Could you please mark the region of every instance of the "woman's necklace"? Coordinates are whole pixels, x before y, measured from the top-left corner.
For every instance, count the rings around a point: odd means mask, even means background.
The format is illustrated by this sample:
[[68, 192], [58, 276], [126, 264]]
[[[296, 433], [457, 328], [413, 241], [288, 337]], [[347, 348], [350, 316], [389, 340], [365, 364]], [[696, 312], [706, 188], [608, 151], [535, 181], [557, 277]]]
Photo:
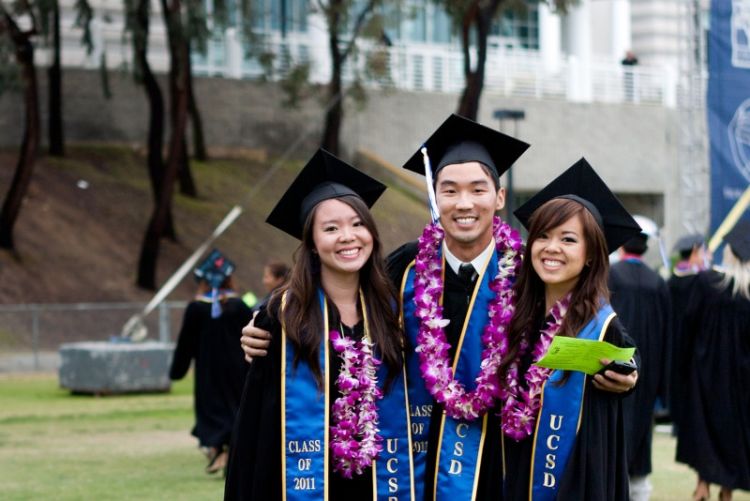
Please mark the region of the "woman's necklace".
[[553, 370], [533, 365], [546, 354], [555, 335], [559, 332], [570, 302], [570, 295], [567, 295], [555, 303], [550, 311], [551, 318], [540, 332], [539, 339], [536, 343], [532, 352], [532, 364], [527, 371], [524, 377], [527, 389], [520, 388], [518, 375], [520, 362], [529, 345], [527, 332], [519, 346], [518, 354], [505, 375], [506, 386], [501, 390], [501, 398], [503, 405], [500, 413], [502, 430], [508, 436], [516, 440], [522, 440], [531, 434], [539, 412], [542, 388]]
[[[333, 423], [330, 429], [330, 446], [333, 456], [333, 469], [346, 479], [361, 474], [370, 465], [382, 449], [378, 426], [378, 411], [376, 403], [383, 395], [377, 383], [377, 367], [382, 363], [373, 356], [373, 344], [369, 336], [366, 316], [363, 340], [356, 341], [346, 336], [342, 327], [340, 331], [332, 330], [329, 335], [333, 348], [338, 354], [342, 362], [338, 377], [335, 383], [341, 396], [336, 399], [332, 407], [332, 417]], [[365, 307], [362, 300], [364, 316]]]

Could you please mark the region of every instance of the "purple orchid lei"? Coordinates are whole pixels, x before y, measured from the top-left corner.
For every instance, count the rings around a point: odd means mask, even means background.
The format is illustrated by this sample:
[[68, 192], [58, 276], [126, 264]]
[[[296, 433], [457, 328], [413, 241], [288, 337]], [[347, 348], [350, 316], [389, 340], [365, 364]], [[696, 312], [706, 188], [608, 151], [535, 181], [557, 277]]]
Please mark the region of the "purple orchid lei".
[[420, 321], [416, 351], [419, 355], [420, 370], [427, 388], [435, 400], [443, 405], [448, 416], [455, 419], [475, 420], [494, 404], [495, 400], [501, 396], [501, 387], [498, 369], [504, 355], [508, 350], [507, 329], [513, 315], [515, 294], [512, 289], [513, 279], [520, 267], [522, 242], [519, 234], [497, 216], [493, 218], [493, 231], [498, 259], [498, 273], [491, 281], [490, 288], [496, 295], [489, 305], [488, 312], [489, 320], [482, 335], [483, 347], [481, 369], [475, 380], [475, 389], [469, 393], [461, 382], [455, 380], [448, 354], [450, 348], [444, 329], [450, 320], [443, 319], [443, 308], [439, 301], [443, 290], [442, 265], [439, 250], [444, 234], [443, 230], [436, 222], [426, 226], [418, 243], [418, 253], [415, 260], [415, 295], [416, 315]]
[[380, 443], [383, 439], [378, 433], [378, 413], [376, 402], [382, 398], [382, 393], [377, 384], [377, 367], [381, 362], [373, 356], [373, 344], [366, 335], [359, 343], [334, 330], [328, 334], [334, 348], [343, 362], [335, 385], [342, 396], [337, 398], [332, 407], [333, 424], [330, 428], [330, 445], [333, 456], [333, 470], [347, 478], [362, 474], [382, 450]]
[[[520, 359], [529, 347], [527, 334], [520, 344], [518, 354], [506, 373], [506, 387], [502, 389], [500, 398], [503, 404], [500, 414], [502, 431], [508, 436], [517, 441], [526, 438], [532, 433], [540, 408], [542, 388], [545, 382], [554, 370], [533, 365], [531, 365], [525, 375], [526, 391], [518, 385], [519, 379], [518, 375]], [[567, 295], [555, 303], [550, 312], [552, 318], [540, 332], [540, 336], [532, 352], [533, 363], [539, 361], [547, 352], [554, 337], [559, 331], [569, 306], [571, 296]]]

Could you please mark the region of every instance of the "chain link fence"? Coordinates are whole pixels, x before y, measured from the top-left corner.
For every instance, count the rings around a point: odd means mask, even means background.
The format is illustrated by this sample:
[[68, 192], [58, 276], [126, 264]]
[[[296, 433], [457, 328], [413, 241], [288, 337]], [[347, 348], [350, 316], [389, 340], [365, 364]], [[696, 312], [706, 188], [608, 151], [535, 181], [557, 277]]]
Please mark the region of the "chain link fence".
[[[146, 303], [59, 303], [55, 304], [32, 304], [0, 305], [0, 372], [39, 371], [57, 370], [59, 366], [58, 350], [61, 343], [88, 341], [105, 341], [119, 335], [122, 327], [131, 316], [142, 311]], [[181, 301], [163, 302], [145, 321], [148, 331], [148, 338], [166, 342], [175, 342], [187, 302]]]

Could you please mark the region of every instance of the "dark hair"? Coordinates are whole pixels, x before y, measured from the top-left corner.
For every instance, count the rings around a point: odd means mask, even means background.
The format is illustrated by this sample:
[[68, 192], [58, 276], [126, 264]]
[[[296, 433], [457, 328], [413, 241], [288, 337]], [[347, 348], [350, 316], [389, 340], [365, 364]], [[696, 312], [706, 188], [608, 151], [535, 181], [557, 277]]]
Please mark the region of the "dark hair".
[[625, 252], [632, 254], [639, 255], [643, 255], [647, 251], [648, 247], [647, 243], [648, 237], [647, 235], [641, 233], [631, 238], [622, 246]]
[[[295, 254], [295, 260], [288, 282], [275, 292], [270, 300], [273, 305], [277, 305], [286, 291], [286, 306], [279, 314], [288, 338], [295, 347], [294, 367], [302, 360], [310, 367], [321, 390], [323, 386], [318, 354], [320, 345], [323, 321], [318, 302], [317, 290], [321, 285], [319, 257], [314, 253], [313, 224], [318, 205], [309, 214], [303, 226], [303, 238]], [[403, 344], [403, 337], [396, 310], [397, 298], [386, 273], [382, 253], [382, 245], [371, 213], [361, 198], [351, 195], [336, 198], [351, 207], [357, 214], [374, 239], [372, 254], [360, 271], [359, 283], [367, 310], [369, 332], [378, 356], [388, 368], [389, 380], [393, 379], [401, 367], [401, 352]], [[269, 311], [281, 310], [273, 306]]]
[[[496, 192], [500, 190], [501, 186], [500, 179], [496, 172], [482, 162], [476, 161], [481, 167], [484, 172], [492, 179], [495, 187]], [[438, 178], [442, 168], [438, 170], [433, 179], [433, 188], [437, 187]], [[472, 161], [461, 162], [464, 163], [468, 163]], [[453, 165], [452, 163], [447, 165]]]
[[281, 261], [275, 260], [271, 260], [264, 265], [270, 272], [273, 277], [277, 279], [286, 279], [289, 273], [289, 266], [285, 263]]
[[578, 202], [568, 199], [556, 198], [545, 203], [534, 212], [529, 220], [530, 230], [521, 270], [514, 285], [516, 297], [516, 308], [509, 327], [509, 352], [501, 363], [499, 370], [502, 377], [517, 355], [521, 341], [537, 328], [539, 318], [545, 314], [545, 285], [532, 267], [531, 251], [533, 243], [544, 233], [557, 227], [576, 216], [580, 217], [583, 229], [583, 237], [586, 247], [586, 263], [571, 293], [571, 302], [558, 335], [573, 337], [595, 316], [601, 305], [601, 301], [609, 298], [607, 281], [609, 266], [607, 247], [603, 231], [589, 211]]

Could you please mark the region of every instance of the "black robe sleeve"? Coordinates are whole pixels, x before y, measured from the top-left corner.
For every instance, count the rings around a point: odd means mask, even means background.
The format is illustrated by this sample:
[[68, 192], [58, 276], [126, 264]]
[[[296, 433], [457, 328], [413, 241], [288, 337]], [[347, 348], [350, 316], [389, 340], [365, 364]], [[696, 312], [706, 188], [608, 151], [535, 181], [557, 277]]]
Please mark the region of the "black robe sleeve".
[[417, 242], [413, 241], [405, 244], [390, 253], [386, 259], [386, 269], [390, 279], [397, 292], [400, 291], [401, 284], [405, 270], [414, 259], [417, 253]]
[[255, 326], [270, 331], [272, 336], [267, 356], [254, 359], [247, 374], [239, 409], [235, 422], [225, 487], [225, 500], [272, 500], [281, 499], [281, 462], [280, 445], [281, 439], [280, 416], [280, 347], [281, 331], [280, 326], [262, 307], [255, 320]]
[[191, 362], [196, 356], [198, 348], [200, 330], [201, 328], [201, 304], [195, 301], [189, 303], [185, 311], [181, 328], [174, 353], [172, 363], [170, 370], [170, 379], [174, 380], [178, 380], [183, 378], [189, 370]]

